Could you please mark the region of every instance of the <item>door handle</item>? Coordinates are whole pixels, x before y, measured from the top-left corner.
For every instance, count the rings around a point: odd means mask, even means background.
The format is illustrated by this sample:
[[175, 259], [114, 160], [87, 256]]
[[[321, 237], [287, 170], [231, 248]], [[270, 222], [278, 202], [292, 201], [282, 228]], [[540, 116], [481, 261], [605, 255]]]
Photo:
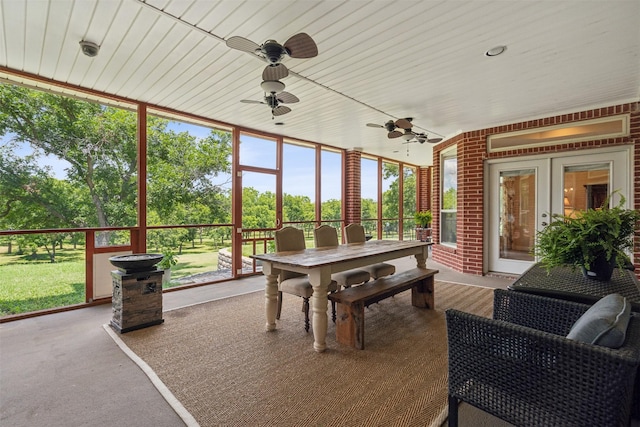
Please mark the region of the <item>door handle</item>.
[[543, 226], [547, 226], [548, 225], [547, 222], [542, 222], [541, 225]]

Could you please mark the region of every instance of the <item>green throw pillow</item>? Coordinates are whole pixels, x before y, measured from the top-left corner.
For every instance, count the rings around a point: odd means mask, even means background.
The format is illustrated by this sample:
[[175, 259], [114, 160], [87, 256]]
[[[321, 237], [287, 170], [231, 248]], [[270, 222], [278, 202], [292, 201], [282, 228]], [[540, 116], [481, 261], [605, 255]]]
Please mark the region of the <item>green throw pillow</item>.
[[575, 323], [566, 338], [578, 341], [605, 346], [611, 348], [618, 348], [622, 346], [624, 342], [627, 328], [631, 314], [631, 309], [630, 305], [625, 298], [618, 294], [611, 294], [602, 298], [586, 311]]

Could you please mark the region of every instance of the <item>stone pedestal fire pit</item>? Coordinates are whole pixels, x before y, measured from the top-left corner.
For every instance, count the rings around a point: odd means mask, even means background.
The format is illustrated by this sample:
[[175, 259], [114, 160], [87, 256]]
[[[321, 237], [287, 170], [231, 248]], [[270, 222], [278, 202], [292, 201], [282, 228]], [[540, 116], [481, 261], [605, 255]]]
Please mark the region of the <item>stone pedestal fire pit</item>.
[[163, 323], [162, 314], [162, 276], [165, 271], [157, 269], [156, 264], [162, 260], [163, 254], [133, 254], [110, 257], [109, 262], [119, 269], [111, 272], [113, 288], [112, 303], [113, 316], [111, 322], [112, 327], [121, 333]]

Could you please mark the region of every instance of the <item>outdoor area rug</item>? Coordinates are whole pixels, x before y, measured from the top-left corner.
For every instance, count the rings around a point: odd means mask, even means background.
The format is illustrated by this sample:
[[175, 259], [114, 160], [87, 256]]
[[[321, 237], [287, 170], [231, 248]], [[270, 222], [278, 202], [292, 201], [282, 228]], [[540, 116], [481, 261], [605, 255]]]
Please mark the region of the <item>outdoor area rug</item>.
[[165, 312], [163, 324], [118, 335], [106, 324], [105, 328], [121, 347], [145, 372], [188, 425], [215, 426], [293, 426], [302, 425], [325, 426], [439, 426], [447, 417], [447, 343], [444, 310], [453, 308], [489, 317], [492, 312], [493, 289], [436, 281], [435, 290], [436, 310], [426, 310], [411, 306], [409, 291], [372, 305], [365, 312], [365, 350], [356, 350], [336, 342], [334, 325], [329, 318], [326, 352], [318, 353], [313, 350], [313, 334], [305, 332], [301, 298], [285, 294], [282, 313], [275, 332], [265, 332], [264, 295], [262, 291], [205, 303]]

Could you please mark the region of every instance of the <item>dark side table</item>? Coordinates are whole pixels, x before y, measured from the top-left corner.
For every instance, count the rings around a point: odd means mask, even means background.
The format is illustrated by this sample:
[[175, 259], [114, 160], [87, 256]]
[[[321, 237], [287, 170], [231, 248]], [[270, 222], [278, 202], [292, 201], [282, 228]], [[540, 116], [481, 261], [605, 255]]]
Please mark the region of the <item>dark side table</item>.
[[631, 303], [633, 312], [640, 312], [640, 283], [632, 270], [623, 269], [615, 269], [610, 281], [598, 281], [586, 278], [579, 269], [574, 270], [570, 267], [557, 267], [547, 272], [547, 270], [539, 264], [534, 264], [530, 269], [526, 271], [510, 285], [507, 289], [589, 304], [593, 304], [604, 296], [613, 293], [617, 293], [625, 297]]

